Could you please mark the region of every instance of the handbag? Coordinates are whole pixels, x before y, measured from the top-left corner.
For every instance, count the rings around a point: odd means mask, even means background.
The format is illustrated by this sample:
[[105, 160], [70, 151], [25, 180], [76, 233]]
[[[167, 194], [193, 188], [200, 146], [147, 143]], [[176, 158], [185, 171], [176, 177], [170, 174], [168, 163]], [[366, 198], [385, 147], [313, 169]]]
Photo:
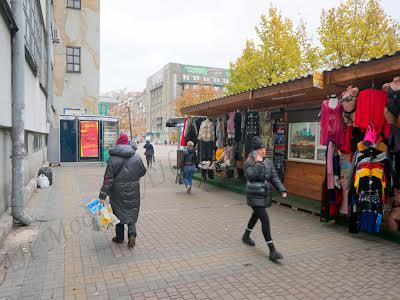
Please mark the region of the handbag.
[[175, 182], [176, 184], [181, 185], [183, 184], [183, 175], [181, 171], [178, 171], [176, 177]]

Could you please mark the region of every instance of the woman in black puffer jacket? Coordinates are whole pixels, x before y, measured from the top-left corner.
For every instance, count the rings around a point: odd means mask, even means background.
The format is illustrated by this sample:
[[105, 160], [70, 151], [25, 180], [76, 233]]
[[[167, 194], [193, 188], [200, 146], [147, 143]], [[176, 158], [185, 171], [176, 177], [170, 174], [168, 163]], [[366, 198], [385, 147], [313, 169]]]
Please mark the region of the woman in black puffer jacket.
[[253, 151], [249, 156], [244, 165], [244, 170], [247, 181], [246, 187], [247, 199], [247, 204], [252, 207], [253, 213], [250, 219], [246, 230], [242, 238], [242, 241], [249, 246], [255, 246], [255, 242], [250, 238], [250, 234], [258, 219], [261, 221], [263, 234], [269, 248], [270, 252], [269, 258], [274, 261], [284, 258], [275, 248], [271, 236], [270, 223], [266, 208], [271, 206], [272, 202], [272, 185], [280, 192], [283, 197], [287, 197], [286, 189], [281, 182], [272, 162], [265, 158], [266, 154], [265, 146], [259, 137], [253, 137]]

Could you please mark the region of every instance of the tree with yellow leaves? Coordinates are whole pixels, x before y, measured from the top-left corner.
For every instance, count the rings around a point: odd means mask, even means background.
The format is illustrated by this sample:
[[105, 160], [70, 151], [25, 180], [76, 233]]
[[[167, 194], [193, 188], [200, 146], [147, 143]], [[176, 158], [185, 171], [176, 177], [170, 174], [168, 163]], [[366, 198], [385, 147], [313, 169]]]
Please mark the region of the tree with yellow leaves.
[[318, 48], [313, 46], [312, 41], [307, 35], [305, 23], [301, 22], [298, 28], [294, 28], [292, 21], [288, 18], [284, 18], [275, 6], [270, 5], [267, 15], [262, 15], [260, 24], [255, 28], [260, 42], [258, 43], [248, 40], [242, 54], [235, 62], [230, 64], [230, 83], [226, 85], [229, 93], [234, 93], [249, 89], [281, 82], [299, 77], [310, 72], [319, 67], [320, 61]]
[[330, 67], [338, 67], [358, 62], [387, 54], [391, 54], [400, 49], [400, 24], [384, 13], [379, 0], [348, 0], [341, 3], [337, 8], [333, 8], [322, 12], [321, 19], [321, 27], [319, 28], [320, 40], [322, 47], [322, 53], [325, 59], [325, 64]]
[[196, 87], [191, 87], [184, 89], [181, 95], [176, 99], [175, 103], [176, 115], [181, 117], [181, 109], [188, 106], [197, 104], [202, 102], [208, 100], [216, 98], [222, 94], [214, 89], [213, 86], [206, 86], [201, 84], [195, 88]]

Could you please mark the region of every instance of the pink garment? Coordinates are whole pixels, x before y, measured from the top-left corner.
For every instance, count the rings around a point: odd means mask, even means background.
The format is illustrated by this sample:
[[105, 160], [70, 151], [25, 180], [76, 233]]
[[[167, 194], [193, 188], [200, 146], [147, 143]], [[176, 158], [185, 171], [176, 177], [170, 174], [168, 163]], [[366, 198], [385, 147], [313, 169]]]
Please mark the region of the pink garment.
[[333, 189], [335, 188], [334, 179], [333, 160], [334, 152], [335, 152], [334, 145], [331, 141], [328, 146], [327, 159], [327, 185], [328, 189]]
[[344, 122], [342, 114], [343, 113], [343, 109], [342, 105], [338, 102], [337, 106], [333, 109], [329, 106], [329, 100], [325, 100], [322, 105], [321, 112], [320, 127], [320, 145], [328, 145], [329, 142], [332, 141], [339, 146], [343, 145], [344, 139]]
[[349, 213], [348, 195], [349, 191], [347, 187], [348, 183], [348, 179], [342, 178], [340, 180], [341, 188], [342, 186], [343, 198], [342, 205], [340, 211], [343, 214], [348, 215]]
[[229, 114], [229, 118], [227, 122], [227, 133], [229, 134], [233, 134], [234, 136], [235, 132], [235, 126], [234, 124], [235, 112], [230, 112]]
[[186, 147], [187, 145], [185, 137], [185, 134], [184, 134], [186, 130], [186, 127], [188, 118], [185, 118], [184, 120], [184, 124], [183, 128], [182, 133], [180, 144], [180, 146]]

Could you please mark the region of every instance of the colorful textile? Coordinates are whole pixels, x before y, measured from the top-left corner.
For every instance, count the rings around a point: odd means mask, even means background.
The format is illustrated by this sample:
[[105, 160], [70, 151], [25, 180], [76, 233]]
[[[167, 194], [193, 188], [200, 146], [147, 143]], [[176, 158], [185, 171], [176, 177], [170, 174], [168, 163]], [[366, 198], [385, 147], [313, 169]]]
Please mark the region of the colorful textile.
[[344, 122], [342, 114], [343, 110], [342, 105], [338, 102], [337, 106], [332, 109], [329, 105], [329, 100], [325, 100], [322, 105], [321, 111], [320, 128], [320, 145], [328, 145], [329, 142], [332, 141], [339, 146], [343, 145], [344, 139]]
[[205, 119], [201, 124], [198, 139], [205, 142], [210, 142], [214, 141], [215, 134], [214, 129], [214, 125], [212, 121], [208, 119]]

